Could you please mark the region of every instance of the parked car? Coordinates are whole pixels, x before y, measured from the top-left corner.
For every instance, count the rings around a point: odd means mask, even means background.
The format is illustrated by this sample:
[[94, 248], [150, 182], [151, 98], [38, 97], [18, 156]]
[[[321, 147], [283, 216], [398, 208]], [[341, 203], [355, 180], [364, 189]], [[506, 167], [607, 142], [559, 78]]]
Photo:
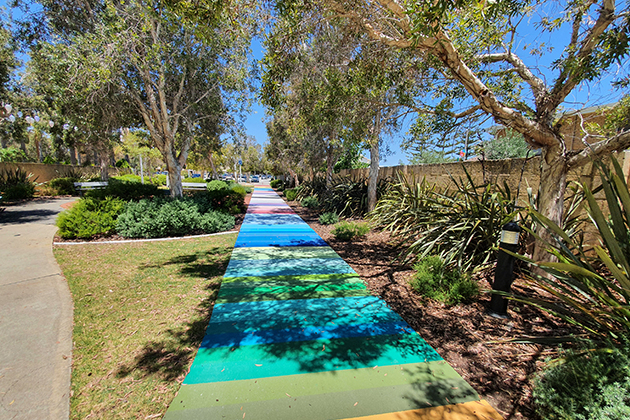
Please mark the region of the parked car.
[[250, 178], [250, 182], [259, 182], [259, 176], [257, 175], [252, 175]]

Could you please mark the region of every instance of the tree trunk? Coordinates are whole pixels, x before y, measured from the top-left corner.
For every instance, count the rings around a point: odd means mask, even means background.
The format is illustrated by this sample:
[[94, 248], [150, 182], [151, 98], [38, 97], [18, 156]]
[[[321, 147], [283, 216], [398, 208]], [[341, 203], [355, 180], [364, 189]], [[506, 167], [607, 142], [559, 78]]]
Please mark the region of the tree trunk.
[[100, 175], [101, 181], [107, 181], [109, 177], [108, 170], [109, 151], [102, 151], [100, 154], [99, 162], [100, 170]]
[[294, 186], [295, 188], [299, 187], [299, 179], [297, 173], [290, 168], [288, 168], [289, 173], [290, 175], [294, 180]]
[[36, 136], [35, 135], [34, 138], [36, 152], [37, 158], [37, 162], [40, 163], [42, 162], [42, 157], [41, 144], [40, 139]]
[[[538, 201], [538, 211], [543, 215], [561, 227], [564, 208], [564, 196], [566, 188], [566, 181], [568, 169], [564, 157], [560, 155], [559, 150], [547, 150], [543, 149], [543, 154], [541, 162], [541, 168], [540, 183]], [[536, 261], [551, 261], [551, 255], [547, 251], [543, 242], [537, 241], [535, 245], [533, 259]], [[539, 234], [542, 240], [554, 244], [552, 236], [545, 228]]]
[[213, 175], [213, 179], [217, 180], [219, 179], [214, 162], [212, 157], [212, 153], [211, 151], [208, 155], [208, 158], [211, 165]]
[[70, 147], [70, 160], [72, 165], [77, 165], [77, 151], [74, 145]]
[[380, 159], [379, 152], [379, 142], [375, 140], [375, 144], [372, 145], [370, 149], [370, 163], [368, 185], [368, 210], [369, 212], [373, 211], [376, 205], [377, 197], [377, 189], [379, 169], [379, 163]]
[[183, 197], [183, 191], [181, 174], [182, 166], [177, 158], [174, 157], [172, 153], [167, 153], [165, 157], [166, 157], [166, 163], [168, 175], [170, 194], [171, 197]]
[[326, 160], [327, 164], [326, 177], [326, 187], [331, 189], [332, 185], [332, 178], [334, 162], [334, 158], [333, 154], [332, 145], [329, 145], [327, 149], [327, 153]]
[[380, 108], [378, 109], [374, 119], [374, 124], [372, 128], [370, 150], [370, 165], [368, 183], [368, 211], [373, 211], [376, 205], [377, 197], [377, 188], [379, 169], [380, 158], [379, 151], [382, 117]]

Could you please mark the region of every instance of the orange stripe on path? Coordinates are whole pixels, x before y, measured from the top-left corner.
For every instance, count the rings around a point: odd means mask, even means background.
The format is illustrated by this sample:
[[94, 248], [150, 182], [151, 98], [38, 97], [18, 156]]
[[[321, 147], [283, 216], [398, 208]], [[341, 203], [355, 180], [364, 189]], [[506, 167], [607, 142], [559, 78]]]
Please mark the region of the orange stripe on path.
[[360, 417], [344, 419], [345, 420], [502, 420], [503, 418], [484, 400], [456, 404], [413, 410]]

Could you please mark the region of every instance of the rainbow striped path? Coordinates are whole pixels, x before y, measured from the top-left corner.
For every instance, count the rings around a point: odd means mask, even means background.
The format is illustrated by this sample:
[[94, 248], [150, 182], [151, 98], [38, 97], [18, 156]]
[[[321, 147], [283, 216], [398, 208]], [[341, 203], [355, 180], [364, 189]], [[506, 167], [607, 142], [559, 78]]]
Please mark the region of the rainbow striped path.
[[163, 419], [170, 420], [209, 419], [315, 420], [334, 419], [363, 419], [378, 420], [401, 419], [497, 419], [501, 418], [421, 337], [380, 299], [370, 295], [359, 276], [270, 188], [256, 188], [243, 223], [203, 341], [189, 373]]

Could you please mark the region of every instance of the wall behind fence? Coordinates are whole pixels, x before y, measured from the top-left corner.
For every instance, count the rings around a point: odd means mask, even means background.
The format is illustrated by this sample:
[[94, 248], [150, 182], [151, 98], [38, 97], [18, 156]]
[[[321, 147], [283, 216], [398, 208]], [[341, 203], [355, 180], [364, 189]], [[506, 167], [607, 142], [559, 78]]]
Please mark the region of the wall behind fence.
[[[466, 170], [477, 185], [487, 182], [502, 184], [507, 183], [513, 195], [519, 190], [519, 205], [525, 205], [527, 198], [527, 188], [531, 187], [535, 195], [537, 193], [540, 181], [540, 156], [527, 159], [516, 159], [456, 162], [450, 163], [415, 165], [405, 165], [389, 167], [383, 167], [379, 169], [379, 179], [395, 178], [399, 172], [404, 174], [408, 177], [413, 176], [419, 181], [425, 178], [428, 182], [443, 186], [451, 182], [451, 177], [458, 179], [466, 179]], [[590, 163], [569, 172], [568, 181], [578, 181], [592, 187], [600, 184], [594, 165]], [[623, 166], [627, 181], [630, 174], [630, 152], [614, 153]], [[341, 170], [340, 176], [350, 176], [356, 178], [368, 178], [369, 169]]]
[[[90, 166], [85, 167], [81, 166], [56, 164], [26, 163], [18, 163], [0, 162], [0, 171], [9, 170], [14, 170], [19, 168], [28, 173], [33, 173], [33, 179], [40, 183], [53, 179], [67, 176], [70, 172], [74, 173], [78, 172], [90, 177], [96, 177], [100, 176], [100, 167]], [[108, 168], [110, 176], [129, 173], [129, 169], [121, 168]]]

